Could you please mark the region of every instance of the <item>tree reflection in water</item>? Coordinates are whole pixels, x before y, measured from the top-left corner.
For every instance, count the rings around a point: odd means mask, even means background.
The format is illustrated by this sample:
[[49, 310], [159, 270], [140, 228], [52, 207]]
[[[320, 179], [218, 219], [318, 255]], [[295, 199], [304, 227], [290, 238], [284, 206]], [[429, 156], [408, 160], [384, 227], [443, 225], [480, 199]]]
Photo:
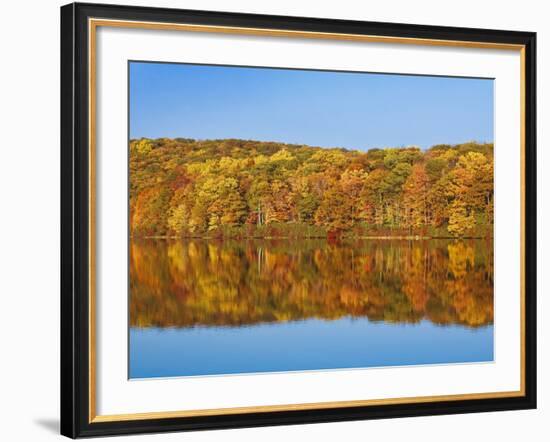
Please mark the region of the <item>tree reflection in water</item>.
[[493, 320], [493, 262], [492, 241], [478, 240], [460, 241], [438, 240], [413, 241], [367, 240], [331, 243], [325, 240], [270, 240], [222, 241], [198, 240], [132, 240], [130, 246], [130, 321], [132, 327], [240, 326], [271, 322], [294, 321], [312, 318], [330, 320], [346, 317], [366, 317], [371, 321], [383, 321], [391, 323], [415, 323], [425, 319], [439, 325], [458, 324], [472, 328], [492, 324]]

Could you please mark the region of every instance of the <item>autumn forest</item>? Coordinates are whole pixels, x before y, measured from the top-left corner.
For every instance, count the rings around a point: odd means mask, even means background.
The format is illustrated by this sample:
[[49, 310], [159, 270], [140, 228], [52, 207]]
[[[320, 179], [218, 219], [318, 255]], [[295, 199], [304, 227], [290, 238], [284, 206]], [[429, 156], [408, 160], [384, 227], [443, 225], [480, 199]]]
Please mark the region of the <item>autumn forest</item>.
[[128, 378], [219, 375], [483, 362], [494, 361], [494, 88], [493, 79], [383, 73], [131, 61], [128, 65], [128, 230], [127, 253], [128, 287]]
[[340, 148], [327, 148], [233, 139], [212, 140], [140, 138], [130, 141], [130, 229], [132, 237], [249, 238], [398, 237], [493, 237], [493, 145], [472, 142], [456, 145], [436, 145], [425, 150], [415, 147], [372, 149], [365, 152]]

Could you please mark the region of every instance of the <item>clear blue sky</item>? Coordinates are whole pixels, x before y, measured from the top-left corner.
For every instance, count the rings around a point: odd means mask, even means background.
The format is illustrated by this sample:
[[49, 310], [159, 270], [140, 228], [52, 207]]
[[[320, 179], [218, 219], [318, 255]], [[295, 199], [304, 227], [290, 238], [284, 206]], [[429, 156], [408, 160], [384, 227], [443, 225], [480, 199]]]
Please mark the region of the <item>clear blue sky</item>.
[[178, 137], [204, 139], [238, 138], [365, 150], [374, 147], [417, 145], [424, 148], [441, 143], [455, 144], [471, 140], [493, 142], [493, 81], [488, 79], [474, 79], [274, 69], [130, 62], [130, 138]]

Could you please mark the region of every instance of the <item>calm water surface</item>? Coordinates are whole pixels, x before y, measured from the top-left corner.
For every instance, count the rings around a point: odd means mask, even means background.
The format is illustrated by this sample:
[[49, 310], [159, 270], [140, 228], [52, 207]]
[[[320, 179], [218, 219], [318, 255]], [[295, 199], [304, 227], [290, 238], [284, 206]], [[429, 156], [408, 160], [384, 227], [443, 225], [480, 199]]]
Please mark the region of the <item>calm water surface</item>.
[[135, 240], [130, 247], [130, 377], [134, 378], [390, 366], [422, 364], [493, 361], [493, 266], [492, 243], [483, 240], [455, 241], [438, 240], [408, 241], [366, 240], [350, 242], [328, 242], [324, 240], [259, 240], [237, 241], [195, 240]]

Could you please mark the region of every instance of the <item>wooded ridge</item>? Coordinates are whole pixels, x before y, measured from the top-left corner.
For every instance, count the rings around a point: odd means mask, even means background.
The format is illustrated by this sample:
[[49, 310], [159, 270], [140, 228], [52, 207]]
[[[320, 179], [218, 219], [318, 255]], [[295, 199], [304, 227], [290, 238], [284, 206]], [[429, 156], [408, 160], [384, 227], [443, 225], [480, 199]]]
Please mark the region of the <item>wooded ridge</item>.
[[389, 236], [480, 237], [493, 236], [493, 145], [473, 142], [456, 145], [436, 145], [424, 151], [417, 147], [371, 149], [365, 152], [340, 148], [326, 148], [236, 139], [206, 140], [158, 138], [130, 140], [130, 230], [133, 237], [163, 236], [180, 237], [342, 237]]

